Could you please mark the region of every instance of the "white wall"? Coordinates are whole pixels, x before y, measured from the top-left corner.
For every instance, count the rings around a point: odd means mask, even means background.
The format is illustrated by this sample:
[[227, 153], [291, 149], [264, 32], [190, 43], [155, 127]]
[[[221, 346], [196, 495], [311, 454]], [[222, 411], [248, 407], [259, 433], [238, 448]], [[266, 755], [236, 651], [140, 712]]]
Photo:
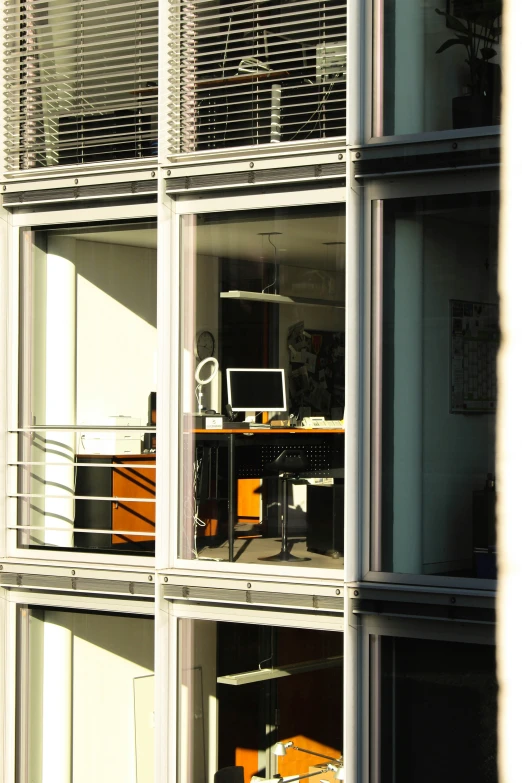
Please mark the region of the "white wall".
[[154, 665], [153, 621], [148, 619], [89, 614], [77, 614], [74, 621], [73, 660], [74, 664], [73, 687], [73, 783], [154, 783], [154, 768], [150, 768], [147, 780], [136, 781], [136, 743], [153, 739], [153, 715], [148, 716], [144, 729], [149, 726], [148, 737], [136, 737], [135, 702], [135, 679], [152, 674]]
[[157, 341], [156, 336], [156, 297], [157, 277], [156, 250], [145, 248], [76, 240], [77, 299], [77, 423], [101, 424], [110, 416], [120, 415], [138, 418], [143, 425], [147, 423], [148, 398], [150, 392], [156, 390]]
[[30, 783], [154, 783], [154, 767], [150, 764], [146, 775], [142, 764], [139, 780], [136, 773], [136, 748], [152, 757], [154, 731], [152, 715], [140, 715], [136, 720], [135, 705], [136, 680], [152, 675], [154, 662], [153, 623], [152, 619], [48, 610], [33, 611], [30, 622], [30, 659], [29, 759]]

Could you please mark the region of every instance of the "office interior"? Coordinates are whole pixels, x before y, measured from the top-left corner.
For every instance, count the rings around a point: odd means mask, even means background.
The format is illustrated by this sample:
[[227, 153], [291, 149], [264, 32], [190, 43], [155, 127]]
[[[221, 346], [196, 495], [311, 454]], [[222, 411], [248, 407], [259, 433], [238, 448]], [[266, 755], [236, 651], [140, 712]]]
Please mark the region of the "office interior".
[[216, 772], [234, 767], [238, 777], [222, 778], [252, 783], [276, 779], [278, 775], [285, 779], [317, 772], [316, 779], [335, 781], [342, 765], [343, 643], [342, 634], [336, 632], [253, 624], [183, 619], [179, 621], [180, 690], [179, 745], [189, 751], [181, 758], [178, 779], [201, 783], [220, 779]]
[[20, 516], [19, 546], [32, 548], [45, 547], [152, 554], [154, 550], [155, 520], [157, 337], [157, 298], [156, 223], [127, 221], [117, 224], [84, 225], [25, 232], [21, 273], [21, 317], [23, 340], [20, 354], [23, 391], [20, 398]]
[[[321, 568], [342, 568], [344, 551], [344, 437], [345, 227], [344, 204], [321, 205], [187, 216], [182, 228], [183, 372], [183, 502], [182, 557], [274, 564], [288, 563]], [[273, 382], [284, 385], [285, 404], [274, 411], [260, 388], [259, 375], [245, 383], [246, 399], [233, 400], [226, 376], [237, 371], [282, 371]]]
[[108, 613], [21, 606], [19, 610], [19, 630], [27, 645], [27, 655], [21, 660], [18, 675], [19, 687], [27, 688], [27, 699], [19, 715], [19, 730], [28, 740], [27, 764], [29, 779], [35, 783], [68, 779], [78, 783], [97, 780], [101, 783], [126, 783], [131, 780], [141, 783], [154, 783], [154, 621], [150, 617]]
[[377, 570], [411, 574], [496, 578], [496, 530], [495, 447], [497, 411], [497, 355], [500, 339], [498, 279], [498, 193], [487, 192], [390, 200], [383, 205], [383, 297], [373, 307], [381, 311], [382, 379], [382, 431], [381, 558], [374, 563]]

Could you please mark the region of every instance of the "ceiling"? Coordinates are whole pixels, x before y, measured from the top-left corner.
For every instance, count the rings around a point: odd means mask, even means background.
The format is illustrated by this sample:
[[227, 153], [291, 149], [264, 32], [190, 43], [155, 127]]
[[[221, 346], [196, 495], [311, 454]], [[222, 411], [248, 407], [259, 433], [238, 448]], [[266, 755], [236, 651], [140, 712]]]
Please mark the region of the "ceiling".
[[141, 247], [153, 249], [157, 248], [157, 230], [154, 228], [138, 228], [134, 229], [109, 230], [69, 233], [66, 234], [82, 241], [87, 241], [136, 247]]
[[[268, 239], [277, 247], [277, 261], [285, 264], [316, 269], [335, 270], [344, 266], [345, 244], [345, 219], [336, 215], [327, 216], [306, 216], [246, 220], [235, 220], [232, 216], [229, 221], [210, 223], [198, 223], [196, 231], [197, 249], [198, 254], [262, 262], [273, 262], [275, 252]], [[273, 231], [271, 238], [259, 235]]]

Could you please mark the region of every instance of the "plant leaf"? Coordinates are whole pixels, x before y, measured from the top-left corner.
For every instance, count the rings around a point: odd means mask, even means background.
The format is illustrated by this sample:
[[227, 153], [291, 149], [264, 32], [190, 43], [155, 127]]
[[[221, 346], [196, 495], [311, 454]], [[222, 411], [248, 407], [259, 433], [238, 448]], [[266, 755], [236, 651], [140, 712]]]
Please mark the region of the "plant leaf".
[[435, 9], [436, 13], [440, 15], [445, 17], [450, 24], [451, 28], [456, 30], [467, 35], [469, 34], [468, 28], [456, 17], [444, 12], [439, 9]]
[[462, 45], [466, 47], [468, 46], [467, 40], [462, 38], [452, 38], [443, 43], [436, 52], [437, 54], [445, 51], [451, 47], [458, 44]]
[[485, 47], [480, 50], [482, 55], [482, 58], [487, 61], [491, 59], [496, 56], [497, 52], [492, 48], [488, 47]]

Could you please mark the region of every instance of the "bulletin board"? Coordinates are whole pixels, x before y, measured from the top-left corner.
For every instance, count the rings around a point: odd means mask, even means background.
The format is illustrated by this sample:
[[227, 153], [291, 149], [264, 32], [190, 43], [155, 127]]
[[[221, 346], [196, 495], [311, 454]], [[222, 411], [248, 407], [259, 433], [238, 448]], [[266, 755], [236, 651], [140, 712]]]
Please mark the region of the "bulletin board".
[[287, 341], [290, 367], [289, 386], [290, 411], [302, 416], [321, 415], [329, 419], [339, 420], [344, 418], [345, 392], [345, 337], [344, 332], [310, 330], [306, 329], [304, 321], [289, 326]]
[[485, 303], [460, 300], [450, 300], [451, 364], [450, 413], [495, 413], [497, 405], [497, 381], [496, 362], [500, 338], [499, 311], [498, 305]]

